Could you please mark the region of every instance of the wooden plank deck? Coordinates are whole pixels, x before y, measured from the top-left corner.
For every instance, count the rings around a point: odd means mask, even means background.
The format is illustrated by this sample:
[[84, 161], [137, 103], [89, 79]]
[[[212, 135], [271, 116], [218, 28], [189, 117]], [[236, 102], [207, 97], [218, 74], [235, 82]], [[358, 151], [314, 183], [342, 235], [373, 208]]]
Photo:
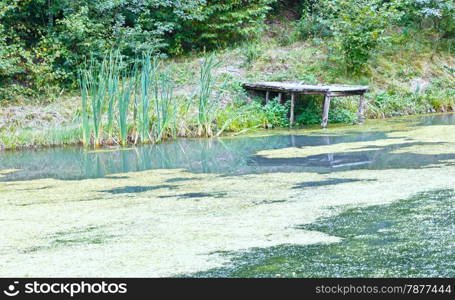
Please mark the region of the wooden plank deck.
[[328, 85], [329, 84], [312, 85], [306, 84], [302, 82], [258, 82], [254, 83], [247, 83], [243, 84], [243, 87], [248, 90], [259, 91], [266, 91], [265, 98], [268, 103], [271, 92], [277, 93], [281, 101], [283, 94], [291, 94], [290, 101], [290, 126], [292, 127], [294, 120], [294, 113], [296, 94], [319, 94], [324, 96], [324, 103], [321, 126], [325, 128], [328, 123], [328, 117], [331, 97], [341, 97], [359, 95], [358, 123], [362, 123], [364, 120], [364, 115], [366, 108], [364, 94], [369, 91], [369, 86], [343, 85], [338, 84]]

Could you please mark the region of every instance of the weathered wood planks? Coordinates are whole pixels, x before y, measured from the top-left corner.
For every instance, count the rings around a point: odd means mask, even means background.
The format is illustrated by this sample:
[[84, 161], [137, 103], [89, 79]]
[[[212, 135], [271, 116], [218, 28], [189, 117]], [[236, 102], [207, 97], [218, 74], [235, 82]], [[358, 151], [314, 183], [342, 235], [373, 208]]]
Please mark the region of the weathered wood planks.
[[295, 113], [294, 115], [296, 96], [299, 94], [319, 94], [324, 96], [324, 104], [321, 127], [326, 127], [328, 123], [328, 117], [330, 106], [331, 97], [341, 97], [359, 95], [360, 97], [358, 113], [358, 122], [362, 123], [365, 118], [366, 104], [364, 94], [369, 91], [369, 86], [345, 85], [336, 84], [332, 85], [325, 84], [315, 85], [311, 85], [300, 82], [258, 82], [254, 83], [247, 83], [243, 84], [243, 87], [248, 90], [259, 91], [266, 91], [266, 102], [269, 101], [271, 92], [277, 93], [281, 104], [283, 99], [284, 94], [291, 94], [290, 117], [290, 124], [291, 128], [294, 123]]

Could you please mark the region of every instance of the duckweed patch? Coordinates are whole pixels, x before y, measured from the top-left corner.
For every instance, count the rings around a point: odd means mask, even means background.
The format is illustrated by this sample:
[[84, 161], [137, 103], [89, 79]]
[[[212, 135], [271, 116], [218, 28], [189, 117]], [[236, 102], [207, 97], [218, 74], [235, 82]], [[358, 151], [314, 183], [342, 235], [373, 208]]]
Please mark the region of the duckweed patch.
[[[0, 276], [169, 276], [192, 273], [211, 269], [230, 263], [230, 256], [221, 255], [222, 252], [238, 253], [252, 249], [266, 249], [288, 245], [298, 246], [339, 242], [343, 237], [327, 232], [304, 228], [300, 224], [311, 224], [323, 216], [330, 217], [340, 213], [347, 207], [358, 207], [392, 203], [422, 191], [436, 188], [447, 189], [454, 186], [455, 168], [442, 164], [429, 169], [353, 170], [325, 174], [305, 172], [283, 173], [278, 172], [220, 177], [215, 174], [194, 174], [181, 170], [154, 170], [129, 173], [128, 178], [120, 180], [104, 178], [69, 181], [50, 179], [10, 182], [0, 182], [5, 201], [0, 202], [0, 209], [4, 214], [0, 225], [0, 243], [2, 247], [2, 259], [0, 263]], [[175, 182], [178, 189], [157, 189], [134, 194], [106, 193], [100, 190], [122, 189], [126, 186], [161, 186], [170, 178], [199, 178], [200, 180]], [[342, 180], [337, 185], [317, 185], [317, 181], [325, 182], [331, 180]], [[103, 229], [87, 233], [74, 229], [92, 227]], [[312, 182], [311, 186], [301, 189], [292, 188], [306, 182]], [[181, 195], [202, 196], [207, 197], [197, 198], [184, 198], [192, 201], [182, 201]], [[23, 203], [36, 204], [27, 206], [16, 206]], [[50, 189], [39, 189], [48, 185]], [[347, 181], [342, 179], [359, 179]], [[97, 198], [96, 202], [88, 200]]]
[[59, 231], [52, 234], [48, 236], [48, 243], [45, 245], [26, 248], [21, 251], [23, 254], [34, 253], [42, 251], [52, 251], [59, 248], [64, 248], [91, 245], [98, 245], [106, 243], [116, 237], [112, 234], [107, 234], [103, 232], [103, 228], [100, 226], [86, 226], [88, 227], [75, 228], [65, 231]]
[[320, 218], [316, 222], [299, 226], [300, 229], [322, 232], [342, 238], [341, 242], [329, 244], [316, 244], [304, 246], [292, 245], [282, 245], [269, 248], [255, 249], [244, 254], [236, 255], [231, 266], [196, 274], [192, 276], [225, 277], [394, 277], [455, 277], [455, 192], [452, 188], [419, 193], [415, 196], [386, 205], [379, 205], [349, 209], [339, 215]]
[[[447, 262], [453, 253], [453, 200], [455, 149], [449, 128], [443, 129], [447, 124], [432, 125], [435, 137], [432, 142], [430, 132], [405, 122], [394, 122], [400, 133], [395, 135], [378, 125], [375, 127], [353, 127], [315, 132], [309, 136], [299, 136], [300, 132], [256, 137], [228, 138], [217, 140], [184, 140], [152, 146], [139, 147], [129, 151], [86, 153], [80, 148], [47, 149], [42, 151], [7, 152], [0, 154], [0, 169], [21, 169], [4, 173], [0, 180], [1, 201], [0, 236], [0, 276], [7, 277], [33, 276], [38, 277], [150, 277], [186, 274], [214, 276], [274, 276], [278, 274], [289, 276], [368, 276], [394, 276], [405, 270], [399, 266], [414, 267], [418, 270], [405, 276], [426, 275], [430, 270], [447, 275], [439, 266]], [[305, 164], [295, 165], [291, 158], [264, 159], [278, 164], [260, 164], [253, 154], [262, 150], [321, 147], [325, 144], [351, 144], [362, 152], [322, 153], [296, 158], [306, 160]], [[414, 147], [424, 146], [435, 154], [392, 151]], [[373, 260], [384, 253], [384, 258], [384, 267]], [[410, 256], [393, 257], [394, 250], [400, 255], [401, 249]], [[431, 233], [438, 231], [449, 234], [447, 238]], [[394, 141], [382, 146], [380, 140]], [[418, 250], [412, 252], [413, 242]], [[424, 269], [424, 258], [429, 267]], [[446, 148], [438, 151], [439, 144]]]

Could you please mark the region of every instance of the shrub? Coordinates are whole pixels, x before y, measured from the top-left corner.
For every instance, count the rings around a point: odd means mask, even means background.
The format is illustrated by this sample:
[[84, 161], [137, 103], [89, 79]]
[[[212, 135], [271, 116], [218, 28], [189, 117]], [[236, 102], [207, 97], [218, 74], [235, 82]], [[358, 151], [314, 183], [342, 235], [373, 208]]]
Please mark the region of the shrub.
[[263, 113], [264, 113], [267, 124], [265, 125], [268, 127], [276, 127], [283, 128], [289, 126], [289, 120], [287, 116], [289, 109], [289, 103], [281, 104], [278, 98], [274, 98], [264, 105], [259, 104]]
[[[320, 100], [320, 97], [314, 96], [305, 96], [305, 102], [301, 105], [297, 105], [296, 116], [296, 123], [299, 125], [305, 125], [320, 124], [322, 120], [322, 108]], [[356, 111], [349, 107], [350, 102], [345, 97], [343, 100], [339, 100], [336, 98], [332, 98], [331, 107], [329, 111], [329, 123], [354, 123], [357, 119]]]
[[249, 66], [263, 54], [263, 50], [259, 44], [254, 42], [250, 42], [252, 43], [247, 43], [243, 45], [244, 46], [240, 48], [241, 53], [244, 58], [244, 65]]
[[336, 21], [332, 22], [331, 28], [335, 38], [335, 48], [340, 51], [347, 70], [356, 73], [362, 72], [366, 64], [378, 45], [386, 39], [385, 31], [390, 22], [397, 18], [400, 13], [397, 12], [392, 2], [386, 2], [379, 0], [356, 0], [352, 1], [344, 0], [333, 0], [335, 10], [332, 14], [336, 16]]
[[207, 0], [205, 5], [200, 8], [201, 18], [188, 21], [183, 23], [180, 35], [186, 37], [181, 39], [187, 41], [183, 46], [184, 49], [190, 50], [196, 48], [202, 49], [209, 48], [226, 47], [229, 43], [233, 43], [257, 36], [261, 29], [268, 11], [272, 8], [269, 6], [277, 0]]

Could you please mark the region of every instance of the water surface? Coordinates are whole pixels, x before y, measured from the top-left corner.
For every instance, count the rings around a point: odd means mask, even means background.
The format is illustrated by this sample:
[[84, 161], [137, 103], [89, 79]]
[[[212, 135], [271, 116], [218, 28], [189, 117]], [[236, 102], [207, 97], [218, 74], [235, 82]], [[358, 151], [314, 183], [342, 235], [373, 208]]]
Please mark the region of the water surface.
[[[256, 154], [259, 150], [279, 149], [291, 147], [300, 148], [347, 143], [381, 141], [387, 139], [397, 139], [386, 135], [391, 131], [411, 127], [439, 125], [455, 125], [455, 114], [446, 114], [418, 117], [400, 118], [379, 122], [371, 121], [368, 125], [356, 127], [346, 126], [333, 130], [313, 130], [263, 131], [263, 135], [228, 137], [216, 139], [181, 139], [171, 142], [155, 145], [147, 145], [131, 148], [106, 148], [96, 151], [86, 150], [80, 147], [67, 147], [20, 151], [0, 152], [0, 169], [18, 169], [18, 171], [6, 174], [0, 181], [29, 180], [43, 178], [70, 180], [105, 177], [106, 175], [157, 169], [184, 169], [193, 173], [243, 174], [285, 171], [302, 171], [333, 172], [343, 170], [366, 168], [370, 169], [415, 168], [426, 166], [444, 160], [455, 158], [452, 153], [437, 155], [428, 155], [412, 153], [395, 154], [391, 152], [404, 147], [410, 147], [409, 143], [394, 143], [369, 150], [367, 145], [363, 151], [352, 153], [324, 153], [303, 158], [297, 157], [286, 159], [268, 159]], [[411, 143], [417, 146], [433, 142], [416, 140]]]
[[262, 131], [250, 135], [212, 139], [182, 139], [164, 144], [93, 151], [70, 147], [0, 153], [0, 276], [101, 276], [238, 276], [242, 277], [393, 276], [454, 276], [455, 230], [454, 224], [455, 148], [455, 114], [371, 121], [362, 126], [333, 126], [329, 129]]

